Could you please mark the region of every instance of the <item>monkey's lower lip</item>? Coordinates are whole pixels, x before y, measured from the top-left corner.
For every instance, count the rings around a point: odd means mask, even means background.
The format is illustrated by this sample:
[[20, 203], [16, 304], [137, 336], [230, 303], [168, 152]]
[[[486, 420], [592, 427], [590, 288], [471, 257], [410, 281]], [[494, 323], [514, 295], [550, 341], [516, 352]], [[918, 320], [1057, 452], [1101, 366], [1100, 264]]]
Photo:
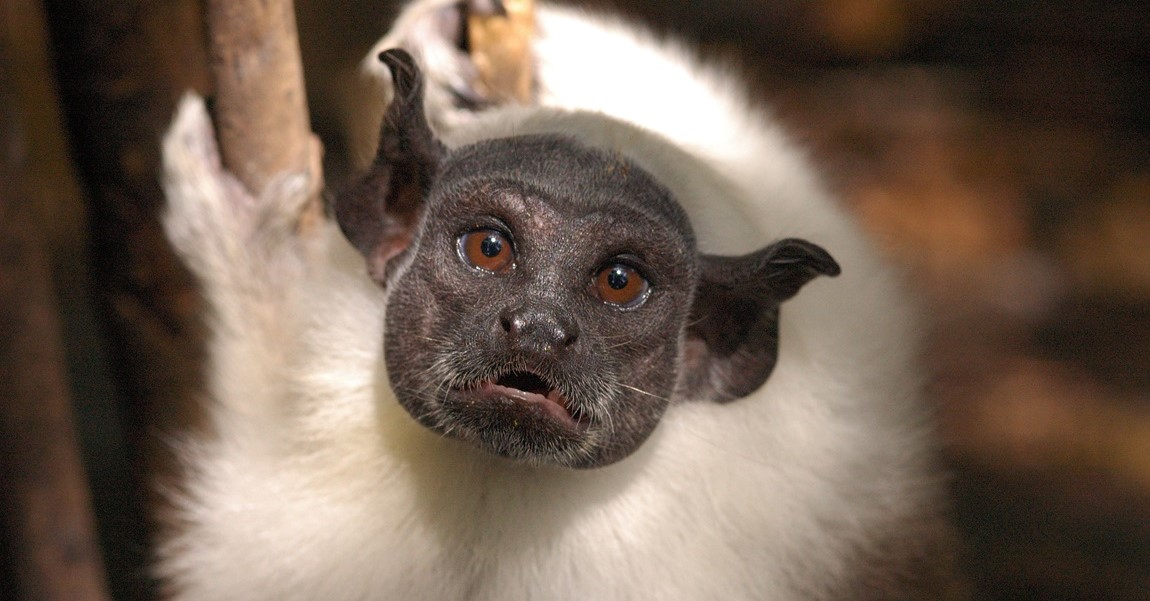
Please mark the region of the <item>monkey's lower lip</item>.
[[551, 388], [538, 392], [518, 388], [513, 385], [515, 379], [506, 376], [496, 380], [491, 380], [480, 382], [475, 390], [480, 396], [495, 399], [503, 398], [528, 405], [535, 408], [551, 419], [573, 430], [583, 430], [585, 425], [581, 420], [575, 418], [568, 408], [567, 401], [557, 389]]

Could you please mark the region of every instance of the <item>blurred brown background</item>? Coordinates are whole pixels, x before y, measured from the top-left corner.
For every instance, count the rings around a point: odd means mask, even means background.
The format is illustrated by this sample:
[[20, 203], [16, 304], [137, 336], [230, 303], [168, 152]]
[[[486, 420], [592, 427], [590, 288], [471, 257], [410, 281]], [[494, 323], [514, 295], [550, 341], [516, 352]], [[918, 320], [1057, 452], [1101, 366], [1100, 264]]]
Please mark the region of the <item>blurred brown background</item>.
[[[726, 2], [596, 0], [703, 46], [705, 53], [737, 64], [892, 258], [902, 266], [932, 320], [928, 361], [953, 478], [955, 512], [967, 546], [966, 563], [981, 599], [1150, 599], [1150, 3], [1133, 0], [1087, 3], [1066, 0], [734, 0]], [[195, 414], [177, 411], [172, 400], [195, 392], [199, 375], [199, 302], [189, 279], [167, 251], [154, 219], [161, 201], [156, 180], [156, 144], [179, 94], [189, 87], [209, 93], [199, 4], [194, 0], [0, 0], [0, 206], [7, 230], [37, 238], [32, 246], [0, 246], [2, 252], [31, 248], [42, 278], [18, 274], [0, 260], [0, 293], [40, 285], [60, 334], [39, 341], [58, 348], [59, 395], [73, 405], [111, 597], [147, 600], [155, 593], [145, 571], [147, 540], [142, 508], [153, 489], [137, 485], [141, 473], [165, 468], [164, 445]], [[385, 0], [299, 0], [297, 4], [313, 125], [326, 144], [328, 183], [337, 186], [349, 176], [346, 122], [360, 106], [354, 66], [396, 10]], [[16, 526], [8, 519], [0, 532], [6, 543], [1, 582], [17, 582], [22, 569]], [[0, 321], [0, 363], [23, 355], [13, 320]], [[37, 598], [27, 591], [0, 585], [0, 599]], [[2, 467], [13, 479], [15, 452], [5, 445]], [[26, 206], [22, 223], [8, 217], [13, 206]]]

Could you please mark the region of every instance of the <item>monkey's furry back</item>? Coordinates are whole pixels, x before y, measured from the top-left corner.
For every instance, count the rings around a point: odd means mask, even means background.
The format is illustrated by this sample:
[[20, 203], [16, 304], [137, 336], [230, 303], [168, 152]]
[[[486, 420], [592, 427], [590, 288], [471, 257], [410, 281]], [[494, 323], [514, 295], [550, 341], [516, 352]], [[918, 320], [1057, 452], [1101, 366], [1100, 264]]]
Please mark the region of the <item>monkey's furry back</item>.
[[[177, 526], [164, 542], [158, 568], [178, 599], [350, 600], [355, 599], [802, 599], [942, 598], [949, 571], [930, 418], [921, 401], [915, 317], [894, 280], [850, 222], [828, 197], [802, 156], [745, 100], [733, 78], [690, 59], [687, 52], [615, 22], [541, 6], [537, 51], [542, 108], [505, 109], [457, 118], [435, 94], [433, 64], [427, 109], [449, 145], [514, 133], [560, 132], [628, 155], [675, 193], [691, 216], [704, 251], [743, 252], [784, 236], [801, 236], [822, 244], [842, 265], [842, 277], [815, 281], [782, 308], [778, 365], [762, 389], [732, 403], [682, 402], [671, 407], [652, 437], [632, 456], [608, 467], [582, 471], [517, 465], [424, 430], [398, 405], [389, 388], [381, 355], [384, 294], [366, 275], [363, 260], [329, 224], [317, 239], [300, 239], [291, 230], [307, 183], [285, 179], [264, 199], [251, 199], [220, 170], [203, 103], [185, 99], [164, 145], [168, 235], [200, 279], [211, 308], [208, 386], [213, 434], [181, 446], [189, 476], [178, 504]], [[395, 37], [412, 14], [447, 2], [419, 2], [398, 22]]]

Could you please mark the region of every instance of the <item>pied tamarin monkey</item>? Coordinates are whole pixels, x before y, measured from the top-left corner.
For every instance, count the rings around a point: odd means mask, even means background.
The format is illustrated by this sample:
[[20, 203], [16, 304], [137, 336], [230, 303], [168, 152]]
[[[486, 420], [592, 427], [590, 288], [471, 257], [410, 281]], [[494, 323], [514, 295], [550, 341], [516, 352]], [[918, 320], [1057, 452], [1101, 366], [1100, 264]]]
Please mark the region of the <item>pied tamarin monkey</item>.
[[158, 567], [176, 600], [804, 600], [959, 599], [929, 409], [922, 402], [916, 319], [892, 275], [803, 158], [725, 70], [700, 61], [687, 49], [611, 18], [540, 5], [533, 44], [537, 103], [498, 107], [473, 87], [474, 67], [459, 46], [460, 2], [423, 0], [410, 5], [371, 54], [375, 71], [391, 91], [375, 160], [359, 181], [333, 199], [331, 222], [316, 240], [291, 234], [304, 186], [285, 178], [267, 199], [252, 199], [222, 171], [202, 102], [185, 100], [164, 143], [169, 237], [200, 280], [212, 309], [209, 382], [213, 436], [181, 445], [189, 476], [176, 502], [178, 527], [163, 540]]

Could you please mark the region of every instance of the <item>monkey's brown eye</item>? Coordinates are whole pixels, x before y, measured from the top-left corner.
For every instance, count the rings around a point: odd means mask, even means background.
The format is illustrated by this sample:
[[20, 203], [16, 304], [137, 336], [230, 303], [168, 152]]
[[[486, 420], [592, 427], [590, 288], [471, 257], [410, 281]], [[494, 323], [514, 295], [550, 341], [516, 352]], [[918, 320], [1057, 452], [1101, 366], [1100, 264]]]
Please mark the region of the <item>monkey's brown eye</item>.
[[599, 271], [595, 278], [594, 287], [596, 295], [606, 303], [625, 308], [629, 308], [637, 306], [646, 300], [650, 289], [648, 281], [635, 269], [623, 264], [612, 264]]
[[473, 267], [492, 272], [501, 272], [512, 266], [514, 257], [511, 244], [500, 231], [489, 229], [478, 229], [464, 234], [459, 238], [458, 247], [459, 253], [466, 263]]

